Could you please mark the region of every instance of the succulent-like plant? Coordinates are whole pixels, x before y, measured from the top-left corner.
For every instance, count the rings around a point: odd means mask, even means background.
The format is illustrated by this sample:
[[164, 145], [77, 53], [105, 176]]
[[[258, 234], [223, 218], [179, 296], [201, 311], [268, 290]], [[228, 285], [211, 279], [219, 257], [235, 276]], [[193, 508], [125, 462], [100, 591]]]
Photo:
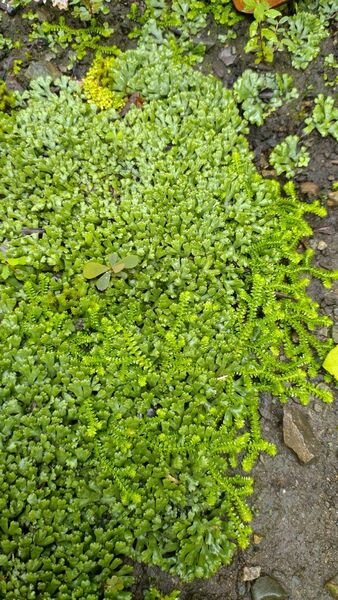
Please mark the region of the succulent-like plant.
[[275, 169], [278, 175], [285, 173], [286, 177], [290, 179], [295, 175], [297, 169], [307, 166], [310, 161], [310, 155], [307, 149], [304, 145], [299, 147], [299, 136], [295, 135], [289, 135], [279, 144], [275, 146], [270, 155], [269, 162]]
[[84, 265], [83, 274], [86, 279], [97, 279], [95, 285], [99, 291], [104, 291], [109, 287], [112, 275], [118, 277], [125, 279], [127, 278], [127, 272], [129, 269], [133, 269], [139, 264], [140, 258], [136, 255], [130, 255], [120, 258], [117, 253], [111, 253], [108, 258], [109, 266], [95, 261], [89, 261]]

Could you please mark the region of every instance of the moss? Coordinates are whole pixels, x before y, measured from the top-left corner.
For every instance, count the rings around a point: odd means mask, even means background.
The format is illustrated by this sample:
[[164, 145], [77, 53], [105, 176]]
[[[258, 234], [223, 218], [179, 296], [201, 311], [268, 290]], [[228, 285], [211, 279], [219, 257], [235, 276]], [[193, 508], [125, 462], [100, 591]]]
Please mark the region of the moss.
[[95, 60], [83, 80], [83, 87], [84, 93], [88, 101], [102, 109], [114, 108], [118, 110], [123, 107], [126, 102], [126, 99], [123, 93], [115, 92], [111, 90], [111, 88], [113, 81], [113, 70], [115, 61], [115, 57], [104, 57], [99, 55]]
[[[327, 321], [304, 291], [310, 276], [320, 277], [328, 286], [335, 275], [311, 266], [311, 252], [298, 253], [299, 240], [312, 232], [304, 217], [304, 212], [326, 213], [318, 204], [301, 204], [291, 183], [284, 188], [258, 175], [246, 137], [247, 123], [241, 118], [232, 92], [183, 63], [169, 48], [148, 46], [124, 53], [113, 64], [112, 91], [126, 96], [138, 92], [144, 100], [142, 107], [131, 106], [123, 118], [112, 107], [101, 112], [83, 100], [80, 88], [63, 78], [51, 92], [50, 82], [35, 82], [15, 115], [1, 115], [2, 139], [0, 162], [0, 217], [3, 222], [1, 264], [1, 406], [3, 426], [1, 432], [1, 566], [0, 593], [9, 600], [19, 598], [128, 598], [130, 572], [123, 562], [125, 557], [155, 565], [186, 580], [209, 576], [230, 561], [237, 546], [248, 546], [251, 514], [247, 501], [254, 484], [248, 474], [261, 451], [275, 454], [275, 447], [262, 437], [258, 412], [260, 392], [269, 392], [284, 401], [293, 396], [305, 404], [313, 394], [330, 403], [332, 395], [315, 383], [322, 361], [332, 344], [319, 342], [313, 332]], [[101, 292], [82, 273], [90, 260], [106, 265], [112, 254], [139, 257], [122, 277], [111, 277], [111, 285]]]
[[15, 97], [13, 93], [7, 89], [6, 83], [2, 80], [0, 80], [0, 111], [7, 112], [14, 108], [14, 107], [16, 103]]

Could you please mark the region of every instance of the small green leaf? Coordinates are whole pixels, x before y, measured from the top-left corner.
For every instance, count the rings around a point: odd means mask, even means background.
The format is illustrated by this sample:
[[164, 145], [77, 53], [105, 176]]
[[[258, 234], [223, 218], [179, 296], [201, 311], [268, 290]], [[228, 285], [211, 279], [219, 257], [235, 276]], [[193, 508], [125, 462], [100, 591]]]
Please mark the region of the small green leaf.
[[91, 279], [97, 277], [103, 273], [107, 272], [109, 269], [109, 267], [101, 263], [100, 263], [93, 261], [88, 261], [84, 266], [83, 272], [83, 276], [88, 279]]
[[113, 252], [115, 253], [110, 254], [108, 258], [109, 264], [113, 267], [120, 259], [117, 253]]
[[330, 351], [328, 355], [327, 355], [323, 364], [324, 369], [326, 370], [338, 380], [338, 345]]
[[129, 269], [133, 268], [139, 264], [140, 260], [140, 258], [136, 255], [128, 255], [122, 259], [124, 264], [124, 268]]
[[109, 285], [111, 276], [111, 274], [110, 272], [106, 272], [98, 279], [95, 285], [96, 285], [96, 287], [99, 291], [103, 291], [107, 289]]
[[125, 264], [124, 261], [121, 261], [112, 266], [112, 269], [114, 273], [118, 273], [124, 269], [125, 268]]
[[22, 257], [12, 258], [8, 258], [7, 263], [8, 261], [8, 265], [13, 266], [13, 267], [19, 265], [25, 265], [26, 263], [26, 257], [24, 256], [20, 256]]

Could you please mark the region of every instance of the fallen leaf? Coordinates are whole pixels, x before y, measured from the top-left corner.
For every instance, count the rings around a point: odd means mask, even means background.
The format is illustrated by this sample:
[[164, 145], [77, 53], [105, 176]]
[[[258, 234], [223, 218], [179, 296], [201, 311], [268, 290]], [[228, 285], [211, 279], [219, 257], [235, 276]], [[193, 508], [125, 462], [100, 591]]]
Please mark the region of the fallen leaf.
[[125, 105], [120, 111], [120, 116], [125, 116], [129, 111], [132, 105], [134, 105], [138, 108], [142, 107], [144, 103], [144, 101], [141, 95], [137, 92], [132, 94]]
[[324, 369], [326, 370], [338, 380], [338, 345], [330, 351], [328, 355], [327, 355], [323, 364]]

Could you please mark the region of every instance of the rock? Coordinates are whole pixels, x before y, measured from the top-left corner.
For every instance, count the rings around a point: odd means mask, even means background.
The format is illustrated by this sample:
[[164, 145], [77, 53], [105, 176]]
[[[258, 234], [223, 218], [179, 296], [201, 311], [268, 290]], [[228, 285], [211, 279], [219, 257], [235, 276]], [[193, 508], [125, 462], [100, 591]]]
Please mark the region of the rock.
[[224, 66], [221, 61], [217, 60], [218, 61], [214, 61], [213, 66], [213, 70], [215, 74], [218, 78], [223, 79], [225, 72]]
[[231, 65], [235, 62], [236, 58], [236, 56], [234, 48], [229, 46], [225, 46], [221, 51], [218, 56], [218, 57], [226, 66], [230, 66]]
[[338, 206], [338, 191], [333, 191], [328, 194], [328, 203], [327, 201], [328, 206]]
[[312, 461], [315, 457], [319, 450], [319, 446], [311, 428], [308, 417], [297, 407], [285, 407], [283, 417], [283, 433], [284, 443], [296, 453], [300, 461], [306, 464]]
[[252, 587], [251, 593], [252, 597], [252, 600], [288, 600], [288, 594], [277, 580], [272, 577], [268, 576], [263, 576], [256, 580]]
[[317, 243], [317, 246], [318, 250], [322, 251], [326, 249], [327, 247], [327, 243], [325, 241], [321, 240]]
[[306, 181], [302, 183], [301, 182], [300, 189], [303, 194], [307, 194], [311, 196], [313, 196], [318, 195], [320, 191], [320, 187], [315, 183], [310, 181]]
[[252, 581], [260, 577], [261, 570], [260, 566], [251, 567], [245, 566], [243, 570], [243, 578], [242, 576], [243, 581]]
[[333, 340], [337, 345], [338, 343], [338, 325], [334, 325], [332, 328], [332, 336]]
[[25, 77], [30, 80], [35, 79], [39, 77], [45, 78], [50, 77], [54, 79], [58, 78], [61, 74], [59, 70], [56, 66], [51, 63], [44, 61], [35, 61], [31, 62], [28, 68], [25, 73]]
[[333, 598], [336, 600], [338, 600], [338, 573], [336, 576], [325, 584], [325, 587], [332, 597]]
[[317, 334], [319, 339], [324, 340], [328, 338], [329, 336], [329, 331], [328, 327], [322, 327], [317, 330]]
[[263, 169], [262, 172], [263, 177], [271, 177], [275, 178], [277, 176], [277, 172], [273, 169]]
[[24, 89], [15, 76], [14, 76], [10, 74], [6, 77], [6, 84], [8, 89], [12, 91], [17, 91], [21, 93], [25, 90]]
[[15, 7], [11, 6], [10, 2], [3, 0], [4, 1], [0, 1], [0, 9], [4, 11], [10, 16], [14, 16], [17, 11], [18, 11], [19, 7]]

